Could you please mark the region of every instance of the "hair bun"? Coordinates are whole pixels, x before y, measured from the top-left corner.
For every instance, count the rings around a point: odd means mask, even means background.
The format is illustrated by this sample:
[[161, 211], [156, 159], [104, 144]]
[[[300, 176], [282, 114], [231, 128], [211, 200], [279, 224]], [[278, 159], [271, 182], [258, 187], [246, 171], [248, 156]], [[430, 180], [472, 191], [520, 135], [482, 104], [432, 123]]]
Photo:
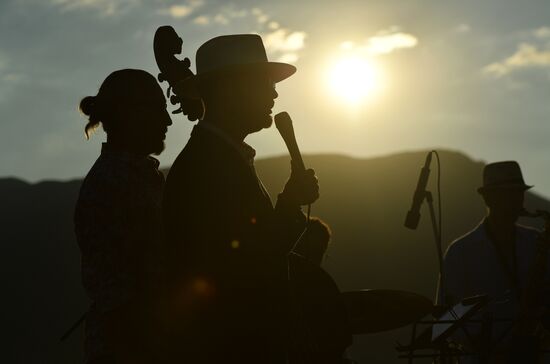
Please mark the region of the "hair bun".
[[89, 116], [94, 112], [96, 105], [96, 96], [86, 96], [80, 101], [79, 108], [81, 112], [87, 116]]

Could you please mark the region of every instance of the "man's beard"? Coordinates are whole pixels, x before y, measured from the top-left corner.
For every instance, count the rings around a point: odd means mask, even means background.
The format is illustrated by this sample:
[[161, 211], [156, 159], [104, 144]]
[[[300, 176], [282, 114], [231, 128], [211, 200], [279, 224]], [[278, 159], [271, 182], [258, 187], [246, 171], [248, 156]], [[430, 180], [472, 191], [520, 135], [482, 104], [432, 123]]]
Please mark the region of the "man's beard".
[[158, 156], [165, 150], [165, 142], [163, 141], [162, 141], [155, 143], [155, 145], [150, 149], [154, 151], [151, 154]]
[[249, 133], [254, 133], [271, 127], [273, 123], [273, 118], [269, 115], [262, 115], [262, 116], [249, 119], [248, 126], [249, 124]]
[[272, 126], [273, 122], [273, 117], [270, 115], [269, 114], [266, 118], [266, 123], [264, 127], [265, 128], [270, 128]]

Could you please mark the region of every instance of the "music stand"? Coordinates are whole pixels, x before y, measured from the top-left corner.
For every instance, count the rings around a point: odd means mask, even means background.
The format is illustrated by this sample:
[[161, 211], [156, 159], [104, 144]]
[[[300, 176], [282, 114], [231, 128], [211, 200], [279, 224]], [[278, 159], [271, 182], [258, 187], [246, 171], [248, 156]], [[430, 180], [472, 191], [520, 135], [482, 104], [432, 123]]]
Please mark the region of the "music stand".
[[[435, 320], [429, 320], [419, 321], [413, 324], [411, 339], [411, 344], [404, 346], [400, 345], [396, 348], [398, 352], [405, 352], [398, 357], [408, 359], [408, 363], [412, 363], [414, 358], [440, 358], [442, 363], [447, 359], [460, 356], [481, 354], [482, 353], [467, 352], [458, 347], [454, 347], [448, 343], [447, 339], [460, 329], [475, 347], [475, 343], [469, 335], [466, 325], [475, 323], [482, 325], [482, 332], [490, 334], [492, 322], [492, 318], [488, 316], [481, 320], [471, 319], [477, 314], [488, 304], [489, 300], [487, 295], [468, 297], [446, 311]], [[419, 325], [424, 325], [429, 326], [417, 336], [416, 333]], [[490, 330], [485, 330], [488, 325]]]

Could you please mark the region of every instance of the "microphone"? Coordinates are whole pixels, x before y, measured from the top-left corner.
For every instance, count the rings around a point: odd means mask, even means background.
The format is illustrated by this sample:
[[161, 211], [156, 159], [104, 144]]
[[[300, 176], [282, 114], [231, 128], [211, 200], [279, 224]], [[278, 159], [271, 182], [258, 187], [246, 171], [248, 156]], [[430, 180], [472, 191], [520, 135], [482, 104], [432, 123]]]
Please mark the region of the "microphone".
[[306, 168], [302, 158], [302, 156], [297, 143], [295, 135], [291, 118], [287, 112], [282, 112], [275, 115], [274, 119], [275, 125], [277, 129], [282, 137], [286, 145], [292, 160], [295, 164], [301, 171], [305, 173]]
[[425, 165], [421, 170], [416, 189], [413, 198], [412, 205], [410, 209], [407, 214], [404, 226], [410, 229], [415, 230], [419, 224], [420, 216], [420, 208], [426, 196], [426, 188], [430, 172], [430, 169], [429, 169], [432, 157], [432, 152], [429, 152], [426, 158]]
[[[306, 169], [302, 156], [297, 143], [291, 118], [287, 112], [282, 112], [275, 115], [274, 120], [275, 125], [286, 145], [290, 155], [291, 159], [294, 163], [295, 167], [301, 169], [297, 172], [305, 173]], [[309, 204], [307, 210], [307, 224], [309, 226], [311, 209], [311, 204]], [[292, 251], [295, 247], [301, 239], [306, 230], [305, 229], [297, 239]]]

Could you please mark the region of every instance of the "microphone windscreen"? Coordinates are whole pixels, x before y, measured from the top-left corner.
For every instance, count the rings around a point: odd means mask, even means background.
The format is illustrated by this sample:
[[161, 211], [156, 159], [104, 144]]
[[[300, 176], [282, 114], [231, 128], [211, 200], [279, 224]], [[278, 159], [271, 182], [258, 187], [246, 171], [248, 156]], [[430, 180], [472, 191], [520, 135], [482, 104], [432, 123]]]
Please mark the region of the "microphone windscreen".
[[292, 121], [288, 113], [286, 112], [281, 112], [277, 114], [276, 114], [274, 118], [274, 120], [276, 127], [279, 131], [279, 132], [283, 137], [284, 138], [293, 134], [293, 128]]
[[275, 124], [287, 147], [292, 160], [299, 166], [299, 168], [305, 171], [305, 167], [296, 139], [294, 132], [292, 120], [287, 112], [282, 112], [275, 115], [274, 120]]

